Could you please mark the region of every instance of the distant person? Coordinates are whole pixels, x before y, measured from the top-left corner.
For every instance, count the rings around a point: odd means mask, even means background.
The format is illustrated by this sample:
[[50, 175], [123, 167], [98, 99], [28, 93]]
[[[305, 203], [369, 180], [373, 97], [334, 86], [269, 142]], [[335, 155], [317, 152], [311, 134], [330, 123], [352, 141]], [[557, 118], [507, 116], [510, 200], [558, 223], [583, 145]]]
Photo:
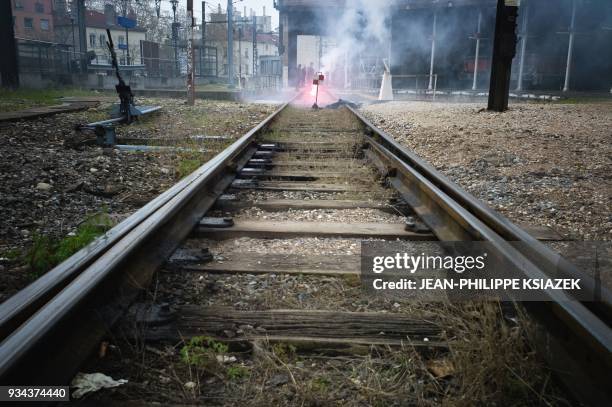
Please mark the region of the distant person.
[[301, 88], [303, 86], [304, 82], [303, 68], [301, 64], [299, 64], [297, 68], [297, 73], [296, 71], [297, 77], [297, 88]]
[[312, 61], [307, 69], [307, 73], [306, 76], [307, 80], [312, 81], [314, 78], [315, 71], [314, 70], [314, 64]]

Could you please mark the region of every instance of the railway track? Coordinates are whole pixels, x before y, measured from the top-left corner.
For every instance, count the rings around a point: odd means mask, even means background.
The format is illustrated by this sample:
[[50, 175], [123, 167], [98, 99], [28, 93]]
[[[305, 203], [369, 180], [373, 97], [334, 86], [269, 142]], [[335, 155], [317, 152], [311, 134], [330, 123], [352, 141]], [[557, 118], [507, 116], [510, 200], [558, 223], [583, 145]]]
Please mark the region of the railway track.
[[496, 253], [532, 279], [554, 274], [581, 278], [587, 289], [598, 295], [599, 302], [581, 302], [562, 292], [551, 292], [545, 302], [524, 303], [539, 323], [539, 350], [578, 400], [595, 405], [611, 398], [605, 377], [612, 364], [612, 294], [537, 240], [550, 238], [540, 230], [519, 228], [468, 194], [350, 108], [314, 111], [285, 105], [234, 144], [100, 238], [0, 306], [0, 380], [2, 384], [67, 384], [124, 314], [130, 326], [139, 326], [144, 341], [175, 343], [206, 335], [229, 344], [231, 349], [251, 350], [259, 344], [289, 344], [294, 350], [345, 356], [367, 353], [372, 345], [400, 349], [408, 344], [437, 360], [446, 352], [456, 333], [431, 306], [411, 307], [388, 300], [365, 300], [359, 284], [359, 245], [361, 240], [390, 241], [488, 241]]

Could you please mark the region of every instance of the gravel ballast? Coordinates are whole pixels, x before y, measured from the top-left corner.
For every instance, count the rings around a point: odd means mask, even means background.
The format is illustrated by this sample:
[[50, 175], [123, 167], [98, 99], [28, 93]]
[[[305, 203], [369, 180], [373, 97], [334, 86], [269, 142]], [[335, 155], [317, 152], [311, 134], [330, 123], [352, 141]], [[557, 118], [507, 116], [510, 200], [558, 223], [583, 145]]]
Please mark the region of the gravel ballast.
[[[197, 151], [186, 155], [183, 150], [160, 152], [129, 152], [116, 149], [104, 149], [82, 140], [96, 140], [94, 135], [75, 132], [74, 126], [108, 118], [111, 105], [105, 97], [102, 104], [86, 111], [20, 122], [3, 124], [0, 128], [0, 142], [3, 146], [0, 163], [0, 214], [2, 221], [0, 232], [0, 303], [41, 273], [30, 270], [28, 253], [36, 242], [49, 238], [59, 240], [75, 232], [77, 226], [95, 214], [106, 213], [113, 223], [120, 221], [174, 184], [185, 175], [253, 127], [275, 110], [276, 106], [268, 105], [198, 100], [195, 107], [185, 106], [183, 100], [161, 99], [139, 99], [137, 103], [145, 105], [161, 105], [163, 110], [130, 125], [117, 127], [117, 137], [136, 139], [132, 144], [156, 144], [162, 139], [173, 140], [168, 144]], [[202, 139], [194, 141], [196, 136], [221, 136], [221, 139]]]
[[549, 103], [532, 103], [511, 104], [509, 111], [502, 113], [487, 112], [481, 103], [392, 102], [367, 106], [362, 110], [374, 124], [386, 131], [468, 191], [514, 221], [552, 227], [571, 238], [583, 240], [612, 240], [612, 180], [612, 103], [559, 104]]

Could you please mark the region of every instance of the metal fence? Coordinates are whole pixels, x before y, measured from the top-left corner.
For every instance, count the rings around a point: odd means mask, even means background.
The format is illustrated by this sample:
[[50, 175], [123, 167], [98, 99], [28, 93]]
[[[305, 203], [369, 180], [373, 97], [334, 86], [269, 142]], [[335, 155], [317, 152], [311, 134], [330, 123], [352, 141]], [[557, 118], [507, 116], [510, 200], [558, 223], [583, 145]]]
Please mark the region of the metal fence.
[[255, 93], [259, 92], [268, 91], [277, 91], [282, 89], [282, 77], [279, 75], [259, 75], [261, 76], [250, 77], [245, 79], [244, 90]]
[[55, 43], [42, 41], [17, 38], [18, 63], [20, 72], [25, 73], [34, 73], [49, 76], [70, 74], [75, 68], [73, 61], [73, 53], [69, 45]]
[[[394, 92], [411, 91], [423, 91], [432, 90], [437, 89], [438, 75], [434, 74], [431, 79], [431, 88], [430, 85], [430, 76], [427, 74], [419, 74], [417, 75], [392, 75], [392, 84]], [[378, 92], [380, 89], [382, 81], [382, 75], [370, 75], [358, 77], [352, 81], [352, 88], [358, 90], [374, 92]]]
[[[149, 41], [141, 41], [141, 57], [142, 63], [146, 68], [146, 75], [152, 77], [175, 77], [187, 75], [187, 48], [180, 46], [176, 48], [170, 45], [156, 43]], [[199, 77], [216, 77], [219, 75], [218, 64], [218, 57], [217, 48], [213, 47], [194, 47], [195, 75]]]
[[[35, 74], [47, 83], [68, 84], [73, 80], [72, 75], [83, 73], [80, 68], [81, 60], [88, 60], [87, 72], [96, 76], [88, 83], [93, 86], [104, 86], [104, 76], [115, 76], [108, 55], [95, 51], [89, 51], [86, 59], [70, 45], [18, 38], [17, 42], [20, 74]], [[162, 85], [167, 84], [166, 80], [182, 78], [187, 74], [187, 48], [182, 46], [175, 48], [170, 45], [156, 43], [148, 41], [141, 41], [139, 53], [131, 61], [131, 65], [122, 65], [120, 60], [120, 69], [126, 78], [145, 77], [160, 80]], [[258, 76], [243, 76], [241, 83], [243, 89], [247, 91], [275, 90], [283, 87], [280, 72], [280, 59], [276, 58], [262, 57]], [[208, 47], [195, 47], [194, 53], [196, 77], [209, 79], [213, 82], [225, 83], [228, 75], [220, 70], [217, 47]]]

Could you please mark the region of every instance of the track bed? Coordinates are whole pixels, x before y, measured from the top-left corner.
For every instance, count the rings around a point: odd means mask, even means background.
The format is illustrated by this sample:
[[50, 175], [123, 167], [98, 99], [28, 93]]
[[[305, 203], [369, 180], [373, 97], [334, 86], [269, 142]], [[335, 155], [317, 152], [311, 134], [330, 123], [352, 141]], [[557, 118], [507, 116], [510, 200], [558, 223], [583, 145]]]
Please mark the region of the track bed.
[[[463, 385], [479, 386], [456, 378], [458, 370], [473, 368], [465, 357], [488, 341], [493, 346], [505, 346], [518, 357], [526, 350], [523, 337], [494, 332], [506, 318], [516, 318], [515, 311], [490, 304], [432, 304], [370, 296], [360, 286], [360, 248], [362, 240], [436, 240], [435, 236], [428, 228], [414, 232], [405, 223], [416, 216], [410, 207], [381, 181], [381, 174], [362, 152], [363, 128], [348, 112], [289, 109], [260, 138], [258, 151], [156, 277], [147, 296], [117, 328], [121, 352], [128, 351], [139, 363], [126, 363], [117, 351], [90, 367], [138, 382], [138, 391], [131, 386], [117, 389], [111, 398], [122, 400], [140, 399], [174, 403], [190, 401], [220, 404], [326, 405], [331, 404], [367, 405], [379, 403], [436, 404], [440, 399], [459, 400]], [[189, 345], [193, 338], [205, 338], [226, 347], [227, 354], [201, 363], [189, 363], [184, 354], [210, 348]], [[530, 379], [539, 381], [547, 374], [536, 359], [529, 359], [525, 366], [535, 369]], [[455, 350], [464, 340], [471, 341], [468, 352]], [[522, 324], [503, 328], [523, 331]]]

